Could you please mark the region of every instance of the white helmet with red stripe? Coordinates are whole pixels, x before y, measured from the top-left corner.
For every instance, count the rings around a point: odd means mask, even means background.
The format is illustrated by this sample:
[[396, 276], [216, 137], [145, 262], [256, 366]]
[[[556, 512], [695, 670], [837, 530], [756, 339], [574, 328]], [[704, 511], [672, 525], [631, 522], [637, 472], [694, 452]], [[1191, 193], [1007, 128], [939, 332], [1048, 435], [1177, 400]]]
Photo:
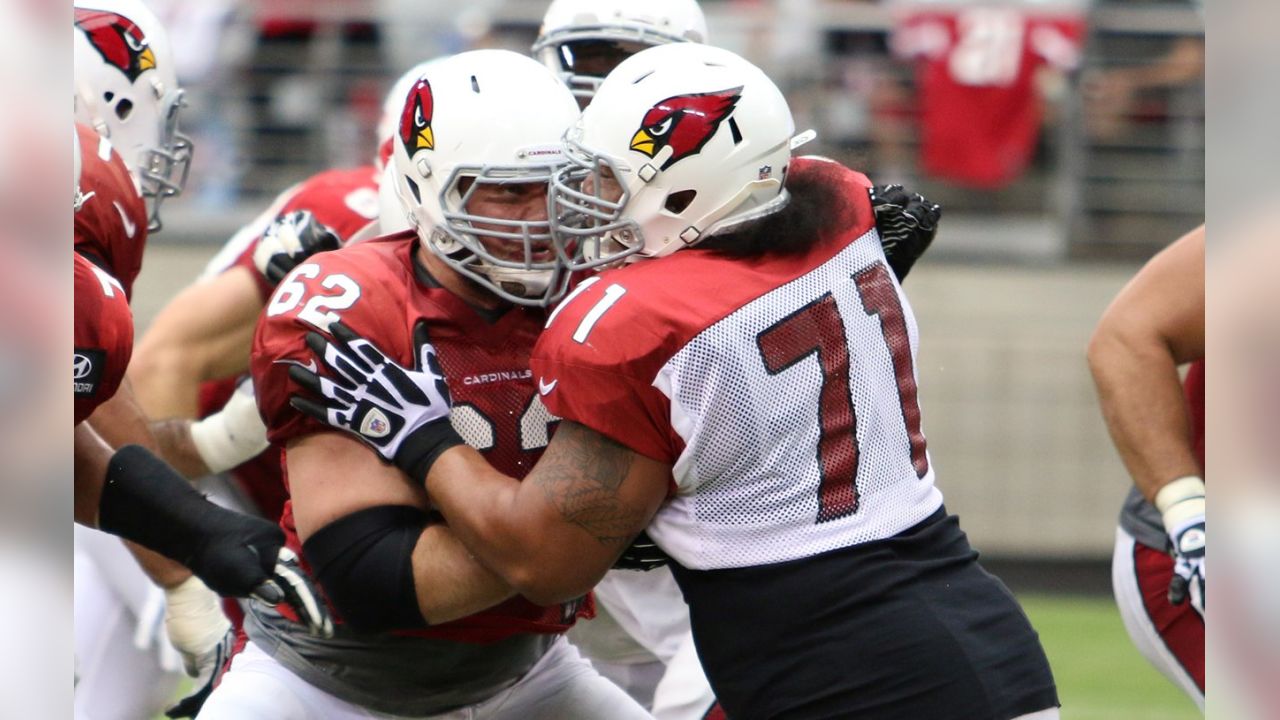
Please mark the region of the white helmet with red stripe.
[[691, 42], [654, 47], [631, 57], [610, 74], [565, 140], [568, 166], [555, 176], [552, 193], [557, 240], [564, 262], [574, 270], [614, 263], [625, 258], [659, 257], [730, 231], [785, 208], [789, 198], [784, 186], [793, 147], [794, 123], [787, 101], [775, 84], [758, 68], [730, 51]]
[[530, 58], [506, 50], [480, 50], [462, 53], [431, 64], [406, 92], [393, 147], [394, 184], [409, 220], [424, 243], [454, 270], [509, 301], [527, 305], [548, 305], [562, 296], [569, 279], [553, 248], [550, 222], [546, 216], [518, 219], [476, 213], [471, 203], [479, 188], [546, 183], [563, 164], [561, 137], [578, 115], [577, 104], [568, 89], [547, 69]]
[[532, 48], [533, 55], [559, 75], [577, 97], [589, 100], [611, 70], [626, 57], [648, 47], [675, 42], [707, 43], [707, 23], [697, 0], [554, 0], [546, 12], [538, 37]]
[[184, 103], [184, 91], [179, 87], [168, 37], [155, 15], [138, 0], [77, 0], [74, 7], [73, 41], [75, 74], [75, 120], [91, 126], [115, 146], [131, 171], [148, 206], [149, 226], [152, 232], [160, 228], [159, 209], [162, 199], [180, 194], [186, 180], [191, 152], [191, 141], [178, 131], [178, 114]]

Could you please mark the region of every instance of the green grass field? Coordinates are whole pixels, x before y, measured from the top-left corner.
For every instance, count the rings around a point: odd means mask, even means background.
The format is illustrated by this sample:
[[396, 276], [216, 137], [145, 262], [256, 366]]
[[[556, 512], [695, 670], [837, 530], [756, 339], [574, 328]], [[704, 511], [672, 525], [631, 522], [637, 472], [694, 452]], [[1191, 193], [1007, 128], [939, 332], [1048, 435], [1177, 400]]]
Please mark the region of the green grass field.
[[1050, 660], [1058, 684], [1063, 720], [1192, 720], [1202, 717], [1194, 703], [1149, 665], [1128, 639], [1113, 600], [1108, 597], [1078, 597], [1034, 595], [1020, 598], [1040, 636]]
[[1085, 597], [1026, 595], [1019, 597], [1040, 635], [1057, 680], [1061, 702], [1063, 720], [1195, 720], [1202, 717], [1193, 703], [1147, 663], [1129, 641], [1114, 603], [1110, 597]]

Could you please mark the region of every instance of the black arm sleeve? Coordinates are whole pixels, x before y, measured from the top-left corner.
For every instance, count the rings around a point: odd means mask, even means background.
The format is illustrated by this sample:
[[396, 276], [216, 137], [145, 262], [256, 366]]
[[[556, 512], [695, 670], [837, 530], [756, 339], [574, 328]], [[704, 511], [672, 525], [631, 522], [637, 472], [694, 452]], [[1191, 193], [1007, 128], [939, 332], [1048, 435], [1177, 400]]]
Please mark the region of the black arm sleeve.
[[169, 466], [147, 450], [136, 444], [118, 449], [109, 462], [99, 505], [99, 526], [102, 530], [137, 543], [187, 566], [220, 595], [246, 597], [270, 575], [284, 541], [283, 530], [268, 521], [228, 510], [210, 502]]
[[364, 632], [381, 632], [399, 629], [420, 629], [428, 626], [419, 608], [412, 566], [413, 551], [428, 521], [427, 513], [414, 507], [386, 505], [365, 509], [339, 519], [318, 530], [303, 544], [303, 553], [331, 604], [351, 628]]

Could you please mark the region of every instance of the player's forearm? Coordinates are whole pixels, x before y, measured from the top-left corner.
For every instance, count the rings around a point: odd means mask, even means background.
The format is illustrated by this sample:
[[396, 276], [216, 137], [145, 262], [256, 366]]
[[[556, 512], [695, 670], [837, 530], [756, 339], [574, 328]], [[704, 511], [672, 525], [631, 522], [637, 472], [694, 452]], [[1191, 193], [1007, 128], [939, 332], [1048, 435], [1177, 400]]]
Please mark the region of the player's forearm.
[[192, 439], [191, 429], [193, 422], [186, 419], [155, 420], [151, 424], [151, 430], [156, 439], [161, 457], [176, 470], [188, 478], [194, 479], [210, 474], [210, 469], [202, 458]]
[[[436, 461], [427, 479], [428, 495], [448, 521], [450, 530], [477, 559], [517, 592], [536, 602], [548, 604], [546, 584], [557, 581], [554, 556], [546, 550], [547, 535], [540, 532], [530, 506], [519, 502], [521, 483], [496, 471], [472, 448], [461, 446], [446, 452]], [[571, 592], [567, 595], [549, 601], [554, 602], [577, 596]]]
[[435, 625], [469, 616], [494, 606], [515, 595], [515, 590], [502, 578], [481, 565], [445, 525], [433, 525], [425, 529], [414, 551], [413, 560], [414, 581], [420, 611], [429, 624]]
[[1184, 476], [1201, 474], [1191, 438], [1189, 421], [1174, 358], [1169, 349], [1155, 338], [1136, 338], [1104, 326], [1094, 337], [1089, 350], [1090, 365], [1109, 432], [1124, 463], [1139, 490], [1150, 500], [1168, 482]]
[[[108, 464], [114, 452], [93, 430], [90, 425], [83, 423], [74, 430], [75, 499], [74, 514], [76, 522], [91, 527], [97, 526], [102, 489], [107, 473]], [[143, 570], [157, 585], [167, 588], [179, 584], [191, 576], [191, 572], [179, 563], [133, 543], [125, 541], [126, 546], [135, 557]]]
[[145, 574], [158, 586], [165, 589], [175, 588], [193, 575], [188, 568], [175, 561], [132, 542], [122, 540]]

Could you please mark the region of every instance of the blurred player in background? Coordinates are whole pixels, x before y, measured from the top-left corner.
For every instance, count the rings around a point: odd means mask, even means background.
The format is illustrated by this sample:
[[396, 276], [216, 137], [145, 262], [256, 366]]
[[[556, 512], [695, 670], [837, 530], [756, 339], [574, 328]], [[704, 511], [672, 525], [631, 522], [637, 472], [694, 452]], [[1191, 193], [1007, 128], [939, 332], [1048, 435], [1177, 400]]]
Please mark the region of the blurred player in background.
[[[531, 359], [541, 401], [564, 420], [525, 482], [516, 482], [467, 449], [450, 422], [445, 377], [457, 388], [469, 384], [419, 340], [414, 370], [405, 369], [406, 348], [394, 347], [391, 357], [341, 323], [330, 324], [336, 343], [313, 332], [308, 341], [332, 374], [323, 379], [298, 363], [288, 375], [309, 391], [294, 401], [306, 414], [354, 433], [420, 483], [466, 548], [526, 598], [557, 602], [592, 588], [643, 529], [668, 555], [689, 607], [701, 662], [728, 717], [1057, 718], [1057, 693], [1034, 631], [1006, 587], [983, 570], [936, 489], [921, 427], [914, 367], [916, 325], [875, 234], [876, 221], [866, 178], [826, 159], [790, 157], [800, 143], [785, 98], [763, 72], [731, 53], [692, 43], [646, 49], [617, 67], [565, 140], [573, 166], [558, 173], [553, 185], [558, 253], [571, 270], [638, 261], [582, 282], [552, 314]], [[438, 575], [432, 585], [460, 586]]]
[[[1144, 657], [1203, 708], [1205, 681], [1205, 566], [1206, 562], [1205, 465], [1205, 229], [1202, 225], [1160, 253], [1124, 288], [1104, 314], [1089, 344], [1088, 358], [1108, 428], [1134, 483], [1121, 513], [1113, 562], [1113, 589], [1128, 633]], [[1185, 381], [1179, 380], [1178, 367], [1190, 363]]]
[[[148, 233], [160, 229], [160, 203], [182, 192], [192, 145], [178, 130], [178, 115], [184, 103], [166, 34], [153, 14], [137, 0], [87, 0], [74, 7], [75, 103], [77, 158], [81, 165], [74, 233], [76, 251], [118, 286], [119, 302], [126, 302], [141, 266]], [[177, 663], [155, 658], [151, 644], [164, 649], [172, 640], [190, 674], [202, 676], [196, 687], [207, 684], [227, 651], [228, 621], [222, 617], [217, 596], [187, 569], [166, 558], [131, 547], [145, 571], [145, 577], [118, 541], [84, 528], [77, 528], [76, 632], [80, 682], [76, 699], [81, 714], [97, 717], [144, 716], [154, 714], [176, 686]], [[225, 411], [201, 423], [151, 423], [135, 402], [127, 380], [93, 402], [93, 414], [78, 434], [95, 436], [108, 447], [143, 446], [191, 477], [225, 469], [265, 447], [265, 432], [250, 398], [227, 404]], [[77, 390], [99, 395], [93, 375], [100, 372], [103, 348], [77, 346], [77, 371], [90, 373], [77, 381]], [[122, 374], [128, 353], [113, 362]], [[167, 632], [157, 632], [162, 609]], [[146, 576], [165, 589], [161, 596]]]
[[[285, 616], [254, 603], [245, 625], [250, 640], [199, 717], [216, 720], [448, 716], [475, 718], [643, 718], [648, 713], [583, 660], [561, 634], [591, 607], [588, 594], [540, 607], [519, 596], [474, 560], [459, 559], [460, 547], [431, 512], [426, 496], [358, 443], [291, 408], [289, 369], [311, 357], [303, 338], [341, 316], [396, 350], [406, 362], [414, 356], [425, 328], [438, 338], [441, 362], [469, 380], [460, 384], [458, 421], [472, 445], [517, 476], [536, 462], [554, 421], [538, 399], [528, 368], [528, 354], [546, 316], [543, 308], [563, 295], [568, 282], [552, 247], [546, 190], [561, 157], [559, 138], [578, 113], [573, 97], [548, 70], [530, 59], [505, 51], [475, 51], [432, 64], [406, 95], [393, 146], [397, 190], [418, 229], [315, 256], [284, 278], [255, 334], [252, 372], [272, 441], [284, 445], [290, 496], [281, 524], [317, 575], [341, 623], [332, 641], [316, 642]], [[440, 559], [448, 560], [451, 582], [426, 585], [417, 579], [441, 575]]]
[[[216, 507], [193, 490], [177, 473], [141, 446], [131, 444], [115, 452], [86, 420], [119, 390], [132, 348], [132, 316], [122, 283], [78, 253], [74, 255], [74, 421], [75, 519], [84, 526], [95, 527], [133, 541], [159, 555], [138, 555], [153, 579], [161, 583], [178, 577], [177, 585], [168, 587], [169, 624], [193, 674], [203, 674], [208, 683], [231, 649], [216, 598], [204, 583], [229, 596], [244, 597], [252, 593], [273, 604], [288, 599], [315, 632], [327, 632], [328, 620], [313, 591], [295, 568], [291, 551], [283, 548], [284, 535], [269, 523]], [[106, 614], [76, 618], [86, 627], [77, 644], [77, 702], [83, 693], [104, 701], [103, 705], [77, 704], [76, 717], [132, 717], [120, 713], [147, 709], [147, 700], [162, 701], [149, 686], [136, 683], [104, 693], [102, 660], [121, 660], [116, 617]], [[97, 198], [80, 184], [82, 165], [78, 130], [73, 136], [76, 183], [73, 208], [77, 214]], [[150, 679], [143, 665], [124, 668], [117, 680]], [[77, 583], [115, 580], [90, 574], [77, 578]]]

